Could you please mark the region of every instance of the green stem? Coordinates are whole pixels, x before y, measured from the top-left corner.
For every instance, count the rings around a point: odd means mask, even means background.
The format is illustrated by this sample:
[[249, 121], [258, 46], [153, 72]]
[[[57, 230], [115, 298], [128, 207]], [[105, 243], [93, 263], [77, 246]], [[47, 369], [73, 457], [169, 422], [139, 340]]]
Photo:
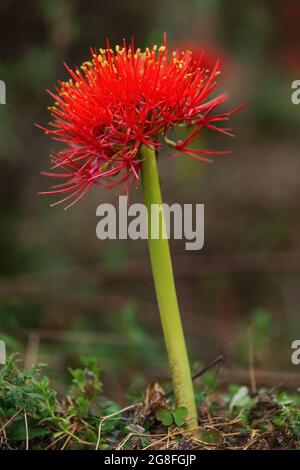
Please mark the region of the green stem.
[[188, 411], [188, 422], [189, 428], [195, 428], [197, 425], [197, 416], [193, 386], [189, 362], [185, 342], [175, 286], [173, 270], [168, 239], [162, 236], [165, 230], [165, 219], [162, 211], [160, 214], [160, 226], [158, 238], [151, 238], [151, 229], [155, 221], [151, 219], [151, 208], [153, 204], [161, 206], [162, 201], [158, 171], [155, 150], [146, 146], [142, 145], [140, 151], [140, 156], [142, 160], [142, 184], [144, 195], [144, 199], [148, 212], [148, 239], [150, 256], [155, 287], [165, 341], [171, 372], [173, 385], [176, 401], [176, 405], [186, 407]]

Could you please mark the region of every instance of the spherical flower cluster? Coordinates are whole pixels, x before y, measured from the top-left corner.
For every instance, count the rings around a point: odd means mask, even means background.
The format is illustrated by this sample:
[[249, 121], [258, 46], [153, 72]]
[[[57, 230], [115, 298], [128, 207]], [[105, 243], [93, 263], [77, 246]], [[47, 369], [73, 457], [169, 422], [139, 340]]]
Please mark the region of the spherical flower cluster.
[[[64, 144], [64, 149], [52, 155], [52, 171], [42, 173], [48, 176], [56, 176], [61, 182], [42, 194], [56, 194], [62, 197], [56, 204], [68, 202], [68, 207], [75, 203], [95, 184], [106, 181], [109, 188], [124, 183], [127, 189], [132, 181], [138, 183], [141, 164], [139, 150], [141, 145], [151, 146], [157, 149], [163, 144], [170, 145], [176, 155], [182, 152], [204, 161], [209, 161], [209, 156], [218, 153], [226, 153], [191, 148], [191, 144], [198, 139], [204, 128], [230, 135], [230, 129], [219, 127], [219, 123], [227, 120], [238, 108], [232, 111], [217, 113], [216, 109], [228, 99], [227, 93], [222, 93], [215, 97], [211, 96], [217, 85], [217, 78], [220, 72], [220, 63], [218, 59], [212, 68], [205, 67], [204, 53], [195, 55], [189, 50], [181, 52], [177, 50], [169, 54], [165, 40], [161, 47], [154, 46], [145, 50], [135, 49], [133, 43], [128, 47], [124, 41], [123, 47], [116, 46], [114, 52], [107, 41], [107, 48], [99, 51], [91, 49], [91, 60], [84, 63], [73, 71], [66, 65], [67, 70], [71, 78], [65, 82], [60, 82], [54, 93], [49, 92], [56, 102], [50, 107], [53, 120], [48, 129], [42, 128], [45, 132]], [[169, 133], [177, 126], [185, 127], [188, 131], [185, 139], [175, 142], [169, 139]]]

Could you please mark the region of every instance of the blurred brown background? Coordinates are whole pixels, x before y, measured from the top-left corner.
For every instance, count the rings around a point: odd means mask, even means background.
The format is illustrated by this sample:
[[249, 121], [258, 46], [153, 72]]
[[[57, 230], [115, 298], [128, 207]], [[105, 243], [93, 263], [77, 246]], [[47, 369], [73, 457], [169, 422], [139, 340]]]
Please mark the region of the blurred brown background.
[[[26, 366], [37, 360], [49, 363], [49, 372], [56, 382], [63, 382], [64, 367], [76, 364], [80, 355], [97, 354], [102, 362], [110, 395], [122, 394], [123, 387], [168, 375], [145, 242], [119, 241], [100, 242], [95, 235], [96, 219], [95, 212], [97, 204], [116, 201], [117, 193], [95, 189], [69, 211], [49, 207], [50, 199], [38, 197], [36, 193], [47, 188], [48, 180], [38, 174], [49, 167], [48, 156], [55, 144], [34, 127], [34, 123], [47, 124], [49, 117], [46, 108], [51, 101], [44, 90], [67, 76], [62, 64], [64, 60], [73, 67], [89, 57], [89, 46], [102, 47], [108, 35], [112, 45], [134, 36], [137, 47], [160, 42], [166, 30], [170, 46], [203, 45], [213, 54], [223, 57], [224, 71], [219, 90], [227, 89], [231, 96], [230, 107], [250, 99], [249, 106], [232, 119], [236, 139], [210, 137], [205, 144], [214, 148], [233, 148], [233, 155], [215, 157], [215, 164], [205, 165], [185, 156], [170, 160], [162, 154], [160, 161], [161, 180], [166, 202], [205, 203], [205, 248], [199, 252], [186, 252], [183, 242], [171, 242], [179, 296], [194, 369], [223, 351], [229, 380], [248, 380], [249, 344], [253, 346], [255, 365], [262, 382], [283, 379], [288, 372], [297, 383], [297, 367], [290, 364], [291, 341], [300, 337], [300, 331], [299, 152], [300, 107], [291, 103], [291, 82], [300, 78], [300, 2], [296, 0], [279, 1], [171, 0], [144, 2], [137, 0], [110, 2], [91, 0], [28, 0], [24, 5], [10, 0], [0, 0], [0, 79], [6, 82], [8, 103], [0, 107], [0, 337], [6, 341], [10, 351], [22, 351]], [[141, 200], [141, 192], [132, 190], [132, 200]]]

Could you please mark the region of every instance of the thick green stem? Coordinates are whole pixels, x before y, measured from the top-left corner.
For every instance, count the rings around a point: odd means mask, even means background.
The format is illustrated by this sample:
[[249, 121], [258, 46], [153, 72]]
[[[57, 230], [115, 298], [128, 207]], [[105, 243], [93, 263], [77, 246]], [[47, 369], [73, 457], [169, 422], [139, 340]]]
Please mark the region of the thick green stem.
[[186, 407], [188, 411], [188, 421], [189, 428], [195, 428], [197, 425], [197, 416], [193, 386], [190, 368], [178, 304], [171, 258], [168, 239], [163, 235], [166, 231], [165, 219], [162, 211], [160, 211], [160, 227], [158, 231], [158, 238], [151, 237], [152, 230], [155, 220], [151, 216], [151, 210], [154, 204], [161, 206], [162, 201], [158, 171], [155, 150], [146, 146], [142, 146], [140, 150], [140, 157], [142, 160], [142, 184], [144, 195], [144, 199], [148, 212], [148, 242], [155, 287], [163, 330], [170, 366], [174, 390], [176, 401], [176, 405]]

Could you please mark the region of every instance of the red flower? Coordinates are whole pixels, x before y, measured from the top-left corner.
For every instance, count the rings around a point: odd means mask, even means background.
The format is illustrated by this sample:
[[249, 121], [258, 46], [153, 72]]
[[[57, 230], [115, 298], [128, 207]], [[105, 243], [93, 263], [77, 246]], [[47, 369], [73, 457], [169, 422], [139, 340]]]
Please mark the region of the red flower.
[[[190, 144], [198, 138], [202, 130], [206, 128], [230, 135], [230, 129], [217, 127], [218, 122], [227, 120], [238, 109], [225, 113], [216, 114], [215, 110], [228, 99], [227, 93], [223, 93], [213, 98], [209, 97], [217, 86], [216, 79], [220, 72], [220, 63], [219, 59], [210, 70], [203, 65], [203, 54], [194, 56], [191, 51], [175, 51], [169, 56], [166, 41], [159, 49], [155, 46], [148, 48], [143, 52], [139, 49], [134, 50], [133, 42], [128, 49], [125, 42], [123, 48], [116, 46], [116, 52], [111, 50], [108, 41], [106, 50], [100, 49], [100, 53], [91, 48], [91, 61], [85, 62], [74, 71], [65, 65], [71, 77], [68, 82], [60, 82], [55, 93], [48, 92], [55, 100], [55, 104], [50, 108], [53, 119], [49, 129], [42, 128], [55, 139], [64, 143], [65, 149], [52, 156], [52, 170], [59, 170], [43, 174], [60, 178], [62, 182], [43, 194], [58, 194], [64, 197], [55, 204], [71, 200], [69, 207], [79, 200], [92, 185], [107, 180], [110, 188], [124, 182], [128, 190], [130, 181], [135, 180], [138, 184], [141, 162], [139, 155], [140, 144], [159, 148], [163, 142], [174, 148], [176, 154], [182, 152], [187, 153], [200, 160], [209, 161], [205, 156], [223, 152], [190, 149]], [[178, 125], [184, 126], [190, 131], [185, 141], [172, 142], [166, 134]]]

